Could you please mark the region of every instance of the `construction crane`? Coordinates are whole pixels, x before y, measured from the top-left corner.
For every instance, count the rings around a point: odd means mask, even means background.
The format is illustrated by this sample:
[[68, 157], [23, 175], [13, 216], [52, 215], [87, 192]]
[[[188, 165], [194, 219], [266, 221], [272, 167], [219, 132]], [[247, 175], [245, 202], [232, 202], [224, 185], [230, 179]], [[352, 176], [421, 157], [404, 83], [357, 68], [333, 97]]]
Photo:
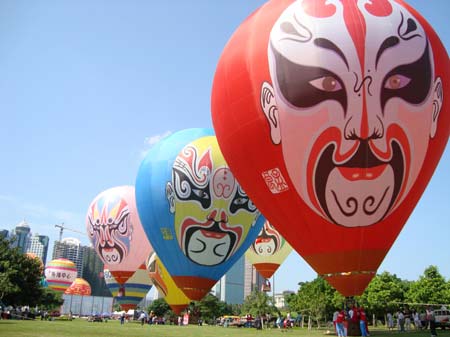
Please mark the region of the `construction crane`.
[[69, 228], [64, 226], [64, 223], [60, 223], [62, 224], [56, 224], [55, 227], [60, 229], [59, 238], [60, 243], [62, 240], [63, 231], [66, 230], [68, 230], [77, 233], [81, 234], [86, 235], [86, 232], [84, 232]]

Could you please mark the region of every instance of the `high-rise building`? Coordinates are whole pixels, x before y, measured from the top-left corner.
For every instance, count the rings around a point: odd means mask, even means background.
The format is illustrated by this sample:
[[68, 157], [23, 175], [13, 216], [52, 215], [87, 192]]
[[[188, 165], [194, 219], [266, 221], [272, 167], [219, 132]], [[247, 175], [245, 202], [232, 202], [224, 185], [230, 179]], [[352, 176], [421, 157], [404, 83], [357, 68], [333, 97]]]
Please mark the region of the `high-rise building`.
[[216, 284], [213, 290], [213, 292], [220, 300], [225, 302], [228, 304], [242, 304], [244, 299], [244, 274], [245, 258], [243, 255]]
[[65, 238], [60, 241], [55, 241], [53, 251], [52, 259], [63, 258], [70, 260], [76, 264], [77, 270], [77, 277], [83, 278], [83, 251], [80, 240], [73, 238]]
[[30, 233], [30, 228], [26, 221], [25, 220], [21, 222], [13, 229], [12, 234], [13, 241], [11, 246], [14, 248], [14, 247], [18, 247], [22, 253], [26, 252], [27, 243], [31, 234]]
[[247, 259], [245, 259], [245, 263], [244, 284], [245, 284], [244, 289], [244, 299], [249, 295], [255, 290], [261, 290], [262, 286], [265, 282], [265, 279]]
[[44, 235], [40, 235], [36, 233], [29, 237], [26, 248], [26, 253], [33, 253], [38, 257], [40, 258], [44, 265], [46, 262], [49, 243], [49, 237]]
[[0, 231], [0, 238], [2, 238], [7, 239], [9, 236], [9, 231], [5, 229], [1, 230]]
[[110, 297], [111, 293], [107, 287], [103, 276], [104, 264], [98, 256], [96, 252], [93, 247], [82, 246], [83, 254], [83, 278], [90, 284], [91, 288], [91, 296], [103, 296]]
[[212, 293], [221, 300], [229, 304], [242, 304], [247, 296], [251, 294], [252, 290], [262, 290], [262, 286], [266, 280], [243, 255], [233, 266], [216, 284], [212, 289]]

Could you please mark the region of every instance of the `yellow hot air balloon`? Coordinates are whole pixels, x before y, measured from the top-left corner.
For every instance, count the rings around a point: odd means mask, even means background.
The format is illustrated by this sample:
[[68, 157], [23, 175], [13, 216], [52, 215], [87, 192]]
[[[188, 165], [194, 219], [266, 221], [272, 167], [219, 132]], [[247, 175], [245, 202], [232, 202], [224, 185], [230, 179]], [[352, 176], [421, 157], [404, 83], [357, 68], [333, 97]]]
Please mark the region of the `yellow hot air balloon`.
[[291, 252], [292, 248], [289, 244], [273, 226], [267, 221], [264, 224], [262, 229], [258, 236], [247, 251], [245, 255], [246, 257], [253, 265], [260, 274], [267, 279], [271, 277]]
[[154, 252], [149, 257], [147, 261], [147, 267], [151, 281], [152, 280], [153, 285], [158, 289], [159, 293], [163, 295], [167, 303], [171, 308], [174, 313], [178, 315], [188, 306], [191, 301], [176, 285], [174, 281], [160, 260]]
[[91, 287], [90, 285], [85, 279], [81, 278], [76, 278], [71, 285], [64, 293], [69, 295], [73, 295], [90, 296], [91, 294]]

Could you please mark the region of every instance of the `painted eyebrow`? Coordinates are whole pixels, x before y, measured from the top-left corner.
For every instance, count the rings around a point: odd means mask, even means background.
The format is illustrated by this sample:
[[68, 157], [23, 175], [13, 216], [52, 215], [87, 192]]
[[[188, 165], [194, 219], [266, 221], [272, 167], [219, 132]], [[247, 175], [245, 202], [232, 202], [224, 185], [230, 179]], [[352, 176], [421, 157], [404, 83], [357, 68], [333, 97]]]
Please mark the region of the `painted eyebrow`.
[[376, 62], [375, 67], [377, 70], [378, 63], [380, 58], [384, 51], [395, 46], [399, 44], [400, 41], [398, 37], [394, 36], [391, 36], [387, 38], [381, 44], [376, 56]]
[[349, 68], [348, 62], [344, 54], [339, 47], [329, 40], [324, 38], [317, 38], [314, 40], [314, 44], [319, 47], [331, 50], [333, 51], [340, 56], [347, 67], [348, 70]]

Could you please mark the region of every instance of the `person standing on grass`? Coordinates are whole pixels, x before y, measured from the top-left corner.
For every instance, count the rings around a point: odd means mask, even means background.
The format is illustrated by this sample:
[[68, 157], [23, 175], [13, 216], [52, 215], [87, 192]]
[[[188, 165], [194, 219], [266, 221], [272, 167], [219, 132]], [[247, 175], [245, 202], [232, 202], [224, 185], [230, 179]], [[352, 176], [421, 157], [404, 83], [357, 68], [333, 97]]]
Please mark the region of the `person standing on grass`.
[[437, 337], [436, 327], [434, 311], [431, 307], [428, 307], [426, 311], [426, 317], [429, 324], [430, 329], [431, 337]]
[[394, 321], [393, 316], [391, 312], [388, 312], [387, 315], [387, 326], [389, 331], [393, 331], [394, 327]]
[[337, 328], [336, 324], [337, 322], [337, 318], [339, 314], [339, 312], [337, 309], [333, 314], [333, 318], [332, 318], [335, 334], [337, 334]]
[[360, 319], [359, 323], [361, 332], [361, 335], [364, 337], [368, 336], [367, 325], [367, 318], [364, 309], [361, 307], [359, 310], [359, 315]]
[[141, 326], [143, 326], [145, 322], [146, 316], [144, 312], [145, 311], [142, 311], [139, 317], [139, 319], [141, 322]]
[[419, 313], [415, 310], [413, 310], [413, 314], [412, 315], [415, 328], [415, 330], [418, 330], [422, 328], [422, 323], [421, 325], [420, 317]]
[[344, 324], [345, 318], [345, 314], [344, 310], [341, 310], [338, 314], [336, 320], [336, 326], [338, 337], [345, 337]]

